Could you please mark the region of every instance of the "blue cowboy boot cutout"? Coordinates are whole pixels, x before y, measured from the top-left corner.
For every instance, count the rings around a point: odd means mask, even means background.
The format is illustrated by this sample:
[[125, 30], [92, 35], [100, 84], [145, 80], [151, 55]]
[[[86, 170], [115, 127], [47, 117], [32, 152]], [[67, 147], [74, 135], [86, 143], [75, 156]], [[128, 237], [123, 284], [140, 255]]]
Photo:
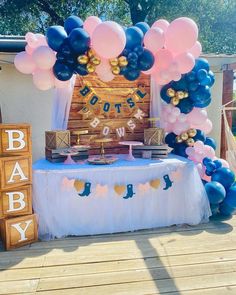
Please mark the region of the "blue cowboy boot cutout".
[[132, 184], [128, 184], [127, 187], [127, 192], [126, 196], [122, 197], [125, 199], [132, 198], [135, 193], [133, 191], [133, 185]]
[[163, 178], [165, 182], [166, 185], [164, 189], [163, 187], [163, 190], [166, 190], [170, 188], [171, 186], [172, 188], [173, 181], [170, 180], [169, 175], [164, 175]]
[[84, 197], [85, 196], [89, 196], [91, 192], [91, 183], [90, 182], [86, 182], [85, 184], [84, 191], [83, 192], [79, 194], [79, 196]]

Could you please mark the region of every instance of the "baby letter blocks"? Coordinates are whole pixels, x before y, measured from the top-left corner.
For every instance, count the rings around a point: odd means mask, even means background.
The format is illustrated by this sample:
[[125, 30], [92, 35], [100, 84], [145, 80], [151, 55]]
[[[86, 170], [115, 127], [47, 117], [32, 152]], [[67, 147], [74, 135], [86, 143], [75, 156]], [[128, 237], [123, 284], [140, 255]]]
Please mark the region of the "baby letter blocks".
[[32, 166], [31, 127], [27, 124], [14, 125], [0, 124], [0, 220], [0, 228], [1, 234], [5, 247], [7, 250], [27, 244], [37, 240], [37, 224], [35, 215], [32, 215]]

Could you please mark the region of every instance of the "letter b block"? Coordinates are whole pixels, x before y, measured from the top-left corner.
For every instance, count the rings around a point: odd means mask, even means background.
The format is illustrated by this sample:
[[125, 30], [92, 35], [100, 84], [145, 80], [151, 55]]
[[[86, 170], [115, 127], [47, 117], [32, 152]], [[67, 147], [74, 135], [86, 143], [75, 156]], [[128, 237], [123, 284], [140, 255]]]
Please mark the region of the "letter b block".
[[0, 219], [2, 218], [19, 216], [32, 214], [32, 192], [31, 185], [26, 185], [28, 186], [23, 186], [5, 191], [0, 191]]
[[38, 240], [37, 223], [36, 216], [34, 215], [29, 215], [25, 216], [8, 219], [4, 219], [0, 221], [1, 236], [5, 246], [6, 250], [8, 250], [23, 246], [23, 245], [30, 244]]
[[32, 152], [31, 135], [31, 126], [27, 124], [16, 124], [18, 125], [10, 124], [0, 124], [0, 155], [16, 155], [29, 154]]

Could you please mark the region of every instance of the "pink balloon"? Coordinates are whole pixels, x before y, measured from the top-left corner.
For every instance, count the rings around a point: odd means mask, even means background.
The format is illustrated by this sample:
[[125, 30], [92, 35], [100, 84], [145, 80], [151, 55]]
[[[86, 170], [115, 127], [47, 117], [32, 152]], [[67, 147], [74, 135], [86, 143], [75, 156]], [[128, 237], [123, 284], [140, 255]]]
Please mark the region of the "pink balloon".
[[184, 132], [188, 130], [189, 128], [189, 126], [187, 122], [179, 122], [177, 121], [174, 125], [173, 132], [177, 135], [179, 135]]
[[179, 72], [181, 72], [181, 74], [184, 74], [190, 72], [193, 68], [195, 64], [195, 60], [192, 54], [188, 53], [182, 53], [178, 55], [174, 59], [178, 66]]
[[159, 19], [161, 20], [157, 20], [156, 23], [155, 21], [151, 27], [152, 28], [158, 28], [162, 30], [163, 30], [164, 34], [166, 32], [169, 26], [170, 25], [168, 21], [163, 19]]
[[215, 151], [211, 146], [207, 146], [206, 144], [204, 151], [205, 157], [208, 157], [212, 159], [215, 157]]
[[160, 70], [159, 70], [153, 74], [154, 79], [158, 85], [164, 85], [168, 83], [170, 81], [168, 80], [163, 78], [163, 76]]
[[173, 59], [173, 55], [172, 54], [169, 50], [165, 49], [162, 49], [158, 51], [155, 57], [155, 67], [158, 69], [164, 69], [168, 68], [168, 66], [172, 63]]
[[47, 90], [53, 87], [54, 87], [55, 79], [53, 74], [51, 70], [45, 70], [37, 69], [33, 74], [33, 81], [36, 87], [41, 90]]
[[47, 46], [41, 46], [37, 48], [36, 48], [33, 53], [32, 56], [33, 59], [38, 68], [41, 69], [48, 70], [52, 68], [56, 61], [56, 57], [54, 51], [50, 48]]
[[55, 86], [55, 87], [61, 89], [61, 88], [65, 88], [70, 87], [70, 80], [64, 81], [58, 80], [56, 77], [54, 82]]
[[46, 38], [43, 34], [35, 34], [37, 39], [36, 44], [36, 48], [40, 46], [48, 46]]
[[195, 152], [194, 153], [194, 148], [192, 147], [187, 147], [185, 151], [188, 156], [190, 156], [194, 154]]
[[151, 51], [154, 54], [163, 47], [165, 42], [165, 38], [163, 30], [162, 30], [158, 28], [152, 28], [148, 30], [144, 37], [144, 43], [145, 47]]
[[192, 125], [192, 124], [197, 125], [202, 125], [207, 119], [207, 111], [204, 109], [197, 108], [193, 108], [193, 110], [189, 113], [187, 114], [187, 118], [188, 122]]
[[198, 40], [193, 47], [189, 50], [187, 51], [190, 53], [195, 57], [193, 58], [198, 58], [200, 55], [202, 51], [202, 47], [200, 42]]
[[104, 58], [109, 59], [116, 57], [122, 52], [125, 46], [126, 42], [126, 38], [125, 33], [122, 27], [115, 22], [111, 21], [107, 21], [97, 25], [97, 26], [94, 31], [91, 38], [92, 46], [98, 55]]
[[100, 79], [101, 80], [104, 82], [108, 82], [112, 81], [115, 77], [112, 73], [113, 72], [108, 72], [102, 75], [98, 75], [98, 76]]
[[221, 162], [223, 167], [228, 168], [229, 168], [229, 164], [228, 163], [225, 159], [220, 158], [217, 160], [221, 160], [219, 161]]
[[26, 32], [25, 39], [30, 47], [35, 48], [36, 48], [37, 42], [37, 38], [35, 34], [31, 32], [28, 32], [27, 34]]
[[192, 48], [196, 42], [198, 37], [198, 28], [196, 24], [192, 19], [186, 17], [182, 17], [174, 20], [169, 26], [166, 32], [166, 41], [165, 45], [169, 51], [170, 50], [173, 53], [182, 53]]
[[28, 55], [25, 51], [23, 51], [19, 53], [15, 56], [14, 62], [16, 69], [22, 73], [26, 74], [30, 74], [35, 70], [36, 66], [33, 60], [32, 56]]
[[33, 48], [28, 45], [25, 46], [25, 52], [26, 50], [27, 54], [32, 55], [33, 51], [34, 53], [34, 48]]
[[[178, 116], [178, 120], [179, 122], [183, 122], [187, 121], [186, 116], [186, 114], [182, 113]], [[189, 122], [188, 121], [188, 123], [189, 123]]]
[[179, 81], [181, 78], [181, 73], [178, 71], [174, 72], [170, 72], [170, 74], [171, 80], [175, 81]]
[[101, 59], [101, 63], [96, 67], [96, 73], [101, 76], [106, 74], [106, 72], [111, 72], [111, 68], [108, 60], [106, 59]]
[[98, 24], [102, 23], [101, 19], [96, 16], [89, 16], [84, 22], [83, 27], [91, 37], [94, 31]]
[[210, 119], [208, 119], [203, 123], [205, 124], [203, 124], [198, 128], [200, 129], [206, 134], [208, 134], [212, 131], [213, 125]]

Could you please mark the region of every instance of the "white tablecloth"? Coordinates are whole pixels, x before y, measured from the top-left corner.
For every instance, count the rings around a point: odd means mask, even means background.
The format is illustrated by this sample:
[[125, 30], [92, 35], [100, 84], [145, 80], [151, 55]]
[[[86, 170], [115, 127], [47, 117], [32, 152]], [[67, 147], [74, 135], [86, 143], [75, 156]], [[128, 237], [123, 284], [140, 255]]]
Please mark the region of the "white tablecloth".
[[[167, 159], [158, 161], [139, 159], [135, 162], [119, 161], [115, 164], [107, 166], [75, 165], [53, 164], [42, 159], [34, 164], [33, 177], [33, 208], [39, 219], [39, 236], [42, 240], [71, 235], [88, 235], [131, 231], [186, 223], [192, 225], [207, 221], [211, 213], [206, 193], [194, 164], [184, 158], [171, 156]], [[114, 191], [114, 184], [133, 184], [135, 195], [131, 198], [125, 199]], [[78, 179], [91, 183], [91, 194], [81, 198], [73, 185], [74, 179]], [[161, 184], [157, 189], [150, 186], [149, 182], [154, 179], [161, 179]], [[173, 183], [171, 187], [164, 191], [166, 184], [164, 180], [164, 174], [168, 176]]]

